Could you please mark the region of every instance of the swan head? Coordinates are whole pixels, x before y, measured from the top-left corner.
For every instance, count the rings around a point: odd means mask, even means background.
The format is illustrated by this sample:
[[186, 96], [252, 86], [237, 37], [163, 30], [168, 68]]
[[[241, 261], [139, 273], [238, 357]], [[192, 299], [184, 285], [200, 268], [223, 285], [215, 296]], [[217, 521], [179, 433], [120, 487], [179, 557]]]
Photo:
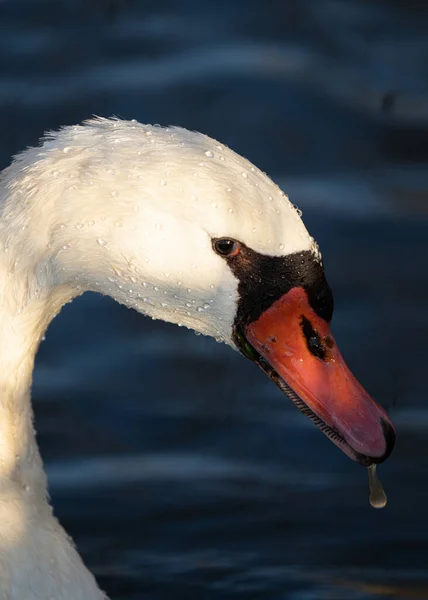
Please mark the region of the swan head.
[[38, 288], [62, 290], [65, 300], [89, 289], [106, 294], [146, 315], [185, 326], [229, 344], [258, 365], [329, 438], [351, 458], [365, 465], [384, 461], [394, 446], [395, 433], [389, 418], [353, 377], [343, 360], [330, 331], [334, 301], [324, 273], [320, 252], [288, 197], [260, 170], [225, 146], [201, 134], [177, 128], [161, 128], [113, 119], [94, 119], [81, 126], [65, 128], [48, 136], [40, 148], [30, 149], [18, 156], [3, 176], [5, 199], [2, 206], [3, 240], [24, 257], [20, 268], [35, 271]]

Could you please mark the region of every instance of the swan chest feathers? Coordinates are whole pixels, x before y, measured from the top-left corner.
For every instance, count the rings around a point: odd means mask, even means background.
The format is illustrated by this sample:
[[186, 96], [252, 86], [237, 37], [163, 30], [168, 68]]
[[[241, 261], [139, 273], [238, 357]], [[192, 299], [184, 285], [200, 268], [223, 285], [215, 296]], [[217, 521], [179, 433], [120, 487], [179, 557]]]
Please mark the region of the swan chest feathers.
[[391, 453], [395, 437], [390, 419], [353, 377], [340, 354], [330, 330], [334, 304], [317, 245], [307, 231], [295, 207], [267, 175], [227, 147], [203, 135], [178, 128], [162, 128], [129, 121], [99, 118], [46, 135], [40, 146], [20, 153], [0, 176], [0, 480], [0, 600], [97, 600], [105, 597], [54, 516], [48, 502], [46, 478], [34, 435], [30, 395], [34, 358], [47, 326], [64, 304], [88, 290], [107, 295], [145, 315], [182, 325], [226, 343], [259, 366], [322, 431], [353, 460], [366, 466], [383, 461]]

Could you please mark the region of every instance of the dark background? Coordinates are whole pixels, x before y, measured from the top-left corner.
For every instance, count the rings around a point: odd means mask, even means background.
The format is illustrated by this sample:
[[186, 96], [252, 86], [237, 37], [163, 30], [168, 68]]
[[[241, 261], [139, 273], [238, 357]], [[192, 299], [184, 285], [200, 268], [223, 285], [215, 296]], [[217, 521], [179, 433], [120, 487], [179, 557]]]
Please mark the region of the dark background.
[[11, 155], [36, 142], [43, 131], [98, 115], [117, 115], [149, 123], [176, 124], [208, 133], [243, 154], [269, 173], [302, 209], [305, 222], [321, 246], [336, 301], [334, 333], [351, 368], [378, 401], [389, 409], [397, 428], [397, 449], [379, 471], [390, 501], [384, 511], [369, 508], [366, 471], [341, 454], [293, 407], [260, 371], [224, 346], [161, 322], [150, 321], [104, 298], [87, 295], [65, 308], [52, 325], [38, 355], [34, 388], [36, 424], [56, 512], [104, 589], [115, 599], [335, 599], [428, 598], [428, 424], [427, 395], [428, 121], [428, 3], [412, 1], [254, 0], [115, 0], [11, 0], [0, 2], [0, 166], [7, 166]]

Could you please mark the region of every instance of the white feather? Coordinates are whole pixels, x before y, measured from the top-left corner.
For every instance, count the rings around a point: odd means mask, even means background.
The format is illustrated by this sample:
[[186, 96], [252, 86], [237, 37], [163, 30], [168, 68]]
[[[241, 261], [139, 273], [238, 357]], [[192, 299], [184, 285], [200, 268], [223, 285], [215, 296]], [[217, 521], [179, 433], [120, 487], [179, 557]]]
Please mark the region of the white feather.
[[52, 513], [47, 500], [46, 480], [33, 432], [30, 390], [35, 352], [47, 326], [65, 303], [87, 290], [97, 291], [150, 316], [181, 324], [234, 345], [231, 336], [238, 300], [237, 281], [224, 260], [212, 251], [212, 237], [232, 237], [263, 254], [278, 256], [309, 249], [318, 256], [318, 250], [289, 199], [264, 173], [223, 145], [203, 135], [173, 127], [164, 129], [121, 120], [97, 118], [77, 127], [68, 127], [47, 136], [41, 147], [26, 150], [3, 172], [0, 182], [0, 445], [0, 600], [96, 600], [104, 597]]

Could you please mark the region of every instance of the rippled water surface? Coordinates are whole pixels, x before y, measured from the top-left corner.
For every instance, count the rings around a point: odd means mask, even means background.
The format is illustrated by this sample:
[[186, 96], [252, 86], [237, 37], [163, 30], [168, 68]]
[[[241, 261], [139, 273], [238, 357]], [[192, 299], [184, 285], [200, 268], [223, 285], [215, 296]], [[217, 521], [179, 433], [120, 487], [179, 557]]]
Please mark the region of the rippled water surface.
[[204, 3], [187, 0], [67, 2], [10, 0], [0, 3], [0, 162], [4, 167], [12, 154], [35, 142], [43, 130], [78, 122], [94, 113], [183, 126], [207, 132], [243, 153], [272, 175], [303, 210], [304, 220], [321, 245], [336, 302], [334, 333], [352, 369], [374, 396], [389, 409], [399, 433], [395, 452], [379, 471], [390, 502], [383, 512], [369, 508], [367, 472], [337, 451], [255, 367], [224, 346], [164, 323], [150, 321], [103, 298], [87, 295], [65, 308], [50, 328], [38, 356], [34, 389], [36, 422], [55, 509], [102, 586], [113, 599], [335, 599], [428, 598], [428, 502], [427, 315], [428, 185], [427, 102], [428, 10], [423, 2], [238, 1]]

